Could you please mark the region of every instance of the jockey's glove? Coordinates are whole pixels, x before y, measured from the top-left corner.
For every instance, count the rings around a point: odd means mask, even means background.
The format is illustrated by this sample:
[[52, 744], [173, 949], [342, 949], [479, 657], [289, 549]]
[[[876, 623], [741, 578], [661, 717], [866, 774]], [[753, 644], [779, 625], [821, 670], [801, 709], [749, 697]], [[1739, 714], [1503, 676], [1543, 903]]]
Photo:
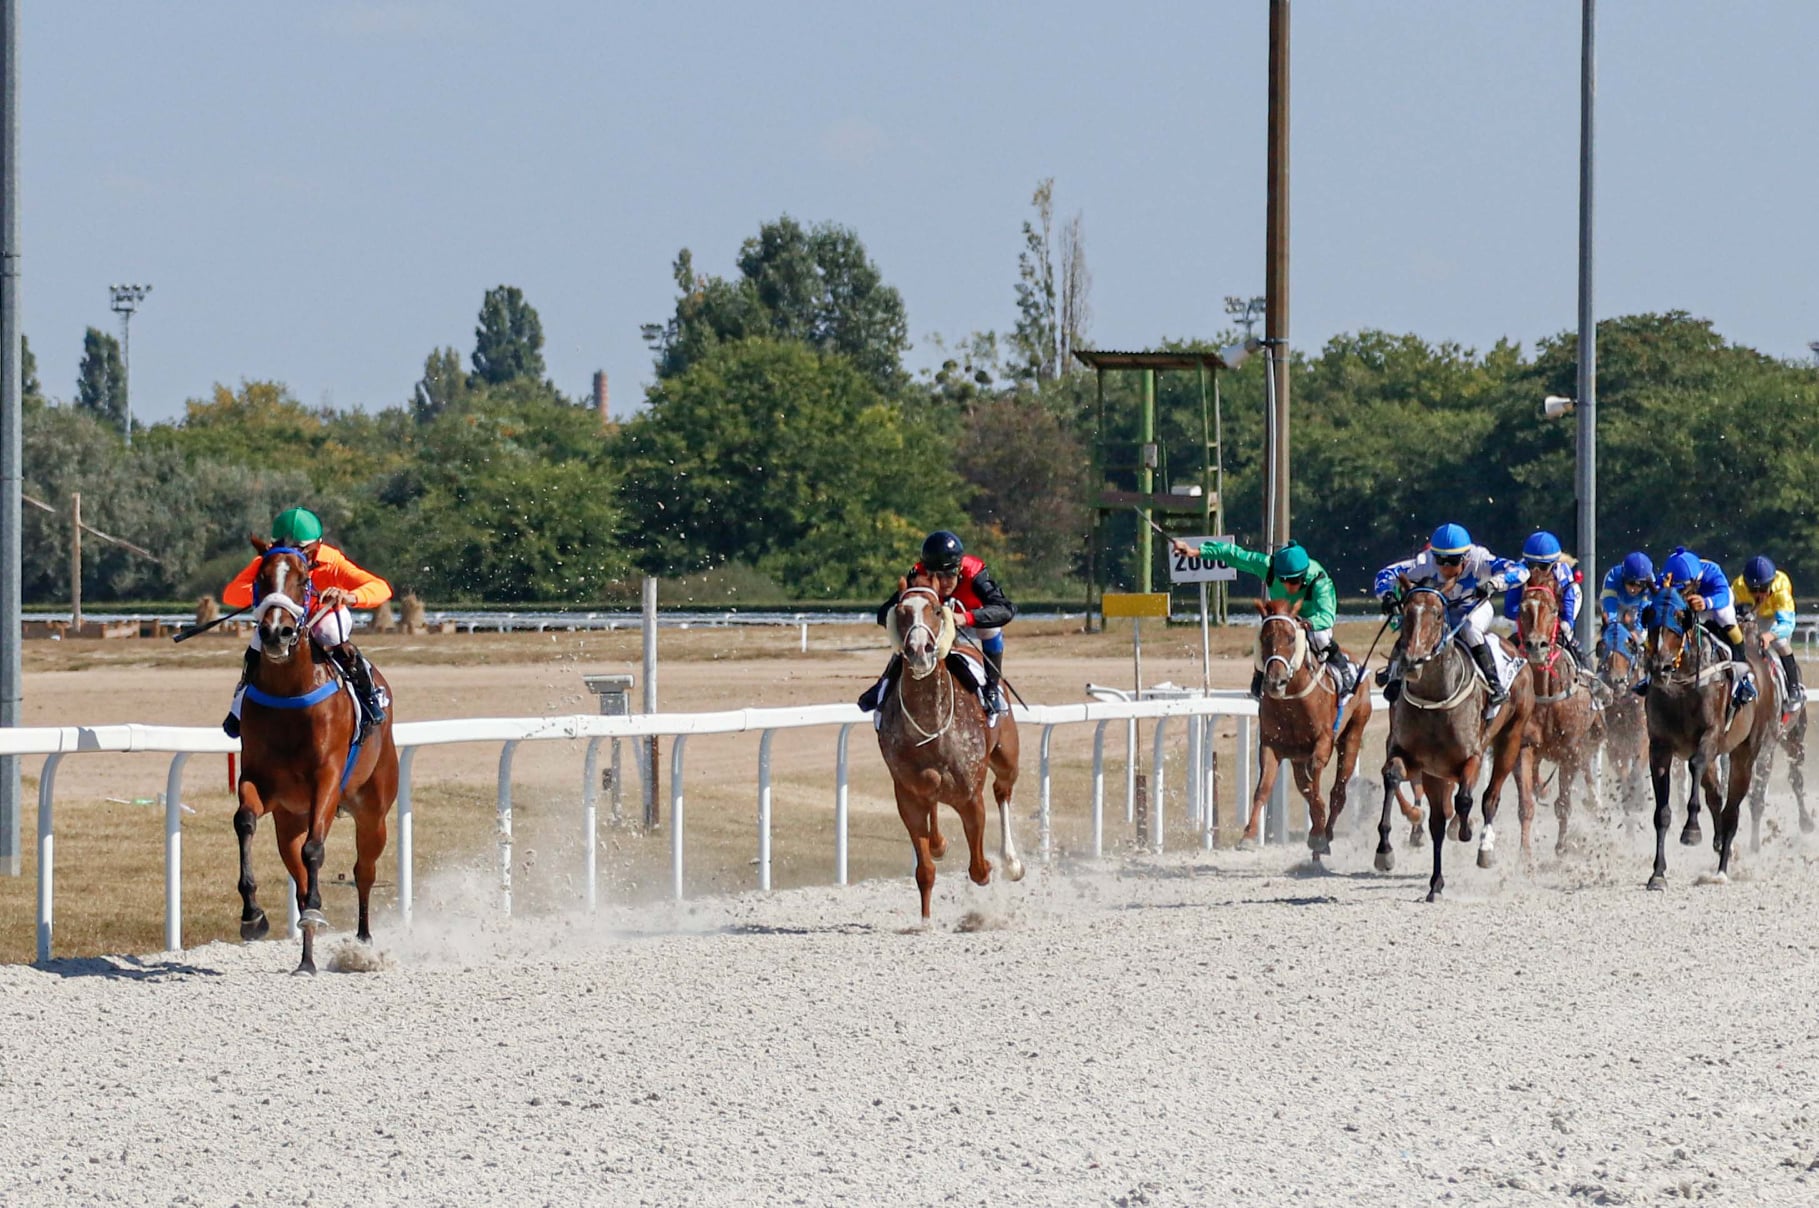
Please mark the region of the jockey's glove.
[[1400, 605], [1394, 592], [1386, 594], [1380, 598], [1381, 611], [1386, 615], [1395, 613]]

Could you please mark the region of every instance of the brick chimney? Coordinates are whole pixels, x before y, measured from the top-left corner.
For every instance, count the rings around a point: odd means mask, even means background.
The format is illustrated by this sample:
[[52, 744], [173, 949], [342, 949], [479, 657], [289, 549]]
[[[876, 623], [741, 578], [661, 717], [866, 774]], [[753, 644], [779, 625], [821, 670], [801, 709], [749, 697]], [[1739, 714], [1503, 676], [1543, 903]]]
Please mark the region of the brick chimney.
[[593, 374], [593, 396], [595, 410], [602, 426], [611, 426], [613, 422], [610, 410], [608, 379], [607, 373], [602, 369]]

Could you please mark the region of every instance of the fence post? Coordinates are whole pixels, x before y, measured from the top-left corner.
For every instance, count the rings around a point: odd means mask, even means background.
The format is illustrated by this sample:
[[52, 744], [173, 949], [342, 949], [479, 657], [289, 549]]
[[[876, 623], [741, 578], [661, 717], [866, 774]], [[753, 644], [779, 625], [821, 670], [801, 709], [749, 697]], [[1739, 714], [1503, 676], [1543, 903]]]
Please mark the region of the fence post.
[[1254, 781], [1256, 762], [1252, 739], [1254, 719], [1242, 715], [1237, 718], [1235, 744], [1237, 764], [1235, 771], [1235, 814], [1240, 831], [1249, 830], [1251, 801], [1254, 793]]
[[182, 846], [181, 823], [181, 773], [189, 756], [187, 752], [174, 754], [168, 774], [165, 802], [166, 858], [166, 909], [165, 948], [174, 951], [182, 949]]
[[581, 844], [583, 868], [583, 888], [584, 908], [589, 914], [597, 912], [597, 811], [598, 789], [598, 752], [603, 736], [595, 736], [589, 739], [584, 758], [582, 806], [582, 829]]
[[1051, 860], [1052, 844], [1051, 795], [1051, 743], [1054, 726], [1050, 724], [1043, 727], [1039, 748], [1039, 842], [1040, 856], [1045, 864]]
[[684, 898], [684, 824], [683, 761], [687, 734], [679, 734], [674, 737], [671, 752], [671, 853], [673, 896], [678, 901]]
[[54, 909], [54, 840], [53, 797], [55, 777], [63, 755], [59, 753], [48, 754], [40, 774], [37, 830], [37, 893], [36, 960], [41, 963], [50, 960]]
[[767, 728], [761, 736], [759, 754], [758, 843], [759, 889], [768, 893], [772, 888], [772, 742], [776, 731]]
[[412, 802], [411, 774], [416, 747], [404, 747], [399, 750], [399, 782], [396, 802], [397, 826], [397, 897], [401, 928], [410, 930], [413, 915], [414, 821]]
[[518, 743], [516, 739], [504, 743], [498, 764], [497, 813], [498, 869], [501, 912], [508, 917], [512, 914], [512, 795], [510, 778], [512, 761]]
[[1093, 754], [1092, 797], [1092, 831], [1091, 854], [1095, 860], [1103, 856], [1104, 816], [1104, 747], [1105, 731], [1110, 719], [1098, 721], [1095, 728]]
[[848, 885], [848, 830], [849, 820], [848, 797], [848, 772], [849, 768], [848, 745], [850, 731], [856, 723], [843, 723], [840, 729], [837, 742], [837, 778], [835, 812], [836, 837], [835, 848], [836, 884], [843, 886]]
[[1167, 719], [1164, 715], [1154, 719], [1152, 783], [1149, 814], [1152, 850], [1158, 853], [1164, 850], [1164, 790], [1165, 786], [1163, 748]]

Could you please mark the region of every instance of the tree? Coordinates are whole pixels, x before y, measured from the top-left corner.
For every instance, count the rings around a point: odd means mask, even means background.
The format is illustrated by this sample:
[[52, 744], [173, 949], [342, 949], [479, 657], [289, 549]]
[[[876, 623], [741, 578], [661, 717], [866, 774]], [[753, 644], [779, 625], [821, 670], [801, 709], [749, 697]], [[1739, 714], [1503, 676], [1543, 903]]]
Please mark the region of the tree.
[[1019, 357], [1018, 376], [1039, 382], [1052, 381], [1071, 371], [1072, 350], [1082, 345], [1090, 318], [1091, 275], [1086, 266], [1082, 215], [1077, 213], [1063, 225], [1057, 247], [1053, 227], [1053, 178], [1040, 181], [1032, 197], [1037, 221], [1022, 223], [1025, 248], [1019, 255], [1019, 281], [1016, 290], [1019, 318], [1011, 342]]
[[41, 406], [44, 402], [41, 384], [38, 374], [37, 360], [31, 349], [28, 338], [21, 333], [21, 351], [22, 405], [27, 408]]
[[1058, 586], [1073, 570], [1091, 524], [1087, 505], [1090, 460], [1082, 440], [1049, 408], [1031, 396], [1009, 395], [990, 400], [970, 411], [955, 451], [958, 470], [974, 490], [965, 509], [977, 528], [997, 531], [1013, 561], [1032, 579]]
[[93, 415], [117, 431], [124, 431], [127, 405], [125, 371], [118, 340], [90, 326], [85, 332], [84, 350], [79, 369], [76, 403], [79, 408]]
[[480, 312], [472, 360], [476, 382], [497, 385], [523, 378], [541, 379], [546, 371], [541, 351], [544, 341], [539, 316], [517, 287], [501, 285], [487, 292]]
[[459, 353], [452, 347], [445, 347], [431, 352], [426, 359], [423, 375], [414, 389], [412, 401], [412, 413], [419, 422], [431, 421], [468, 392], [468, 374], [462, 367]]
[[929, 530], [958, 518], [963, 491], [950, 466], [949, 449], [925, 421], [905, 412], [844, 357], [817, 353], [797, 343], [756, 339], [717, 345], [684, 373], [660, 381], [651, 389], [646, 412], [621, 430], [626, 536], [648, 568], [669, 573], [734, 563], [755, 566], [798, 594], [852, 598], [883, 590]]
[[743, 243], [737, 262], [738, 279], [696, 276], [690, 251], [683, 248], [673, 266], [680, 297], [668, 323], [643, 327], [644, 338], [655, 352], [659, 378], [681, 375], [717, 345], [757, 337], [800, 343], [820, 352], [845, 356], [881, 391], [894, 394], [905, 381], [900, 359], [908, 346], [907, 321], [900, 293], [886, 283], [854, 231], [828, 222], [806, 228], [786, 214]]

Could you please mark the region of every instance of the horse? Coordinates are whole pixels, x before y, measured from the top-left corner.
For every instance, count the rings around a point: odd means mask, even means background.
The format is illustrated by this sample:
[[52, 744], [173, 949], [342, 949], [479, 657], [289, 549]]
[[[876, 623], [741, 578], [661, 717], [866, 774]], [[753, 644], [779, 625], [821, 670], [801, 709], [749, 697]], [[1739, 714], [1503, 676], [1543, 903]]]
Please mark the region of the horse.
[[[1754, 701], [1733, 707], [1730, 674], [1734, 669], [1714, 637], [1697, 621], [1678, 590], [1670, 585], [1657, 594], [1648, 616], [1644, 664], [1649, 680], [1645, 700], [1651, 781], [1655, 803], [1656, 851], [1647, 889], [1663, 890], [1666, 884], [1665, 836], [1671, 820], [1670, 773], [1674, 759], [1686, 759], [1689, 774], [1688, 817], [1679, 840], [1684, 846], [1698, 843], [1701, 835], [1697, 814], [1701, 786], [1714, 821], [1713, 845], [1720, 858], [1716, 880], [1726, 881], [1743, 798], [1749, 791], [1757, 758], [1772, 737], [1776, 703], [1759, 695]], [[1758, 686], [1771, 682], [1758, 652], [1746, 647], [1745, 654]], [[1716, 761], [1728, 754], [1728, 781], [1721, 806]]]
[[1594, 810], [1601, 810], [1591, 759], [1602, 729], [1590, 690], [1580, 682], [1578, 667], [1557, 640], [1562, 608], [1559, 589], [1551, 577], [1544, 582], [1529, 584], [1520, 597], [1516, 630], [1534, 688], [1534, 706], [1525, 740], [1536, 760], [1544, 759], [1556, 765], [1558, 778], [1554, 809], [1558, 825], [1555, 855], [1565, 852], [1573, 780], [1583, 779]]
[[1797, 698], [1783, 671], [1778, 657], [1771, 657], [1766, 649], [1771, 635], [1758, 635], [1755, 614], [1751, 611], [1742, 620], [1747, 644], [1754, 648], [1763, 648], [1764, 662], [1770, 673], [1776, 702], [1771, 740], [1764, 744], [1753, 776], [1749, 800], [1752, 820], [1752, 852], [1760, 848], [1760, 819], [1766, 805], [1766, 792], [1777, 749], [1785, 749], [1788, 756], [1789, 782], [1796, 799], [1801, 833], [1813, 833], [1816, 822], [1807, 809], [1804, 793], [1804, 745], [1808, 721], [1804, 696]]
[[[1258, 600], [1261, 618], [1257, 656], [1264, 679], [1264, 693], [1259, 704], [1259, 772], [1247, 826], [1239, 842], [1240, 850], [1257, 847], [1259, 826], [1282, 761], [1288, 761], [1309, 810], [1308, 844], [1315, 860], [1329, 853], [1335, 825], [1346, 804], [1348, 781], [1355, 767], [1372, 708], [1369, 691], [1355, 691], [1340, 713], [1338, 687], [1319, 659], [1311, 657], [1306, 624], [1299, 616], [1300, 601]], [[1320, 778], [1336, 751], [1338, 759], [1329, 808], [1320, 798]]]
[[1469, 654], [1454, 638], [1458, 627], [1447, 627], [1445, 599], [1437, 589], [1400, 579], [1403, 688], [1391, 708], [1389, 737], [1383, 774], [1384, 793], [1375, 866], [1380, 872], [1393, 869], [1393, 852], [1389, 840], [1391, 803], [1397, 801], [1399, 784], [1419, 772], [1426, 792], [1434, 862], [1427, 901], [1438, 901], [1444, 888], [1442, 865], [1447, 821], [1456, 817], [1459, 840], [1470, 842], [1472, 789], [1487, 751], [1492, 757], [1491, 775], [1483, 799], [1484, 825], [1476, 863], [1483, 869], [1493, 866], [1494, 822], [1502, 787], [1513, 771], [1517, 773], [1522, 851], [1528, 855], [1533, 807], [1532, 763], [1524, 757], [1523, 741], [1533, 709], [1533, 691], [1526, 662], [1517, 667], [1504, 704], [1489, 721], [1483, 717], [1488, 692]]
[[1648, 766], [1648, 743], [1643, 701], [1633, 690], [1641, 669], [1640, 651], [1626, 610], [1623, 618], [1607, 624], [1604, 630], [1598, 675], [1610, 691], [1610, 699], [1603, 711], [1604, 749], [1608, 769], [1621, 785], [1626, 799], [1632, 800], [1638, 794]]
[[[356, 836], [355, 881], [358, 893], [358, 940], [370, 943], [369, 904], [378, 861], [387, 840], [386, 817], [396, 797], [399, 773], [390, 717], [357, 743], [361, 708], [308, 635], [316, 600], [304, 552], [254, 536], [252, 541], [262, 560], [254, 584], [254, 615], [262, 648], [242, 707], [238, 806], [233, 825], [239, 841], [243, 940], [256, 940], [267, 934], [270, 923], [257, 903], [250, 848], [259, 816], [272, 814], [279, 853], [296, 887], [303, 952], [297, 973], [315, 973], [314, 935], [327, 922], [321, 908], [319, 876], [331, 823], [340, 812], [353, 815]], [[385, 679], [374, 669], [375, 682], [385, 686]]]
[[1015, 849], [1011, 812], [1012, 793], [1018, 776], [1019, 739], [1015, 719], [1007, 712], [994, 723], [972, 686], [957, 674], [951, 660], [964, 659], [972, 677], [982, 682], [983, 662], [971, 651], [952, 650], [956, 626], [952, 611], [944, 606], [930, 575], [918, 574], [899, 580], [899, 595], [889, 614], [889, 628], [903, 664], [892, 691], [887, 692], [877, 715], [880, 751], [892, 778], [897, 806], [915, 852], [915, 879], [920, 892], [922, 921], [928, 922], [937, 861], [948, 847], [939, 829], [938, 806], [944, 802], [959, 813], [969, 847], [969, 879], [982, 886], [989, 882], [994, 866], [984, 855], [985, 781], [990, 770], [1001, 830], [1001, 855], [1008, 879], [1019, 882], [1025, 873]]

